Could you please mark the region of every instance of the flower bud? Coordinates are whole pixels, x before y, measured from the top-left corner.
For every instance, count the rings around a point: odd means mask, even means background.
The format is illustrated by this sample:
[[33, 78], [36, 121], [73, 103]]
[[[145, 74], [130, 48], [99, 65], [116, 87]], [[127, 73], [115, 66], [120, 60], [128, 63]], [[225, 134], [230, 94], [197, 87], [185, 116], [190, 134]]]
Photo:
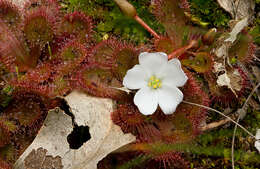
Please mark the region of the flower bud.
[[134, 17], [136, 16], [136, 11], [135, 7], [126, 0], [114, 0], [124, 14], [128, 16], [133, 18]]
[[215, 28], [211, 28], [213, 29], [210, 29], [207, 33], [203, 35], [202, 40], [203, 43], [207, 45], [211, 45], [214, 41], [217, 34], [217, 29]]

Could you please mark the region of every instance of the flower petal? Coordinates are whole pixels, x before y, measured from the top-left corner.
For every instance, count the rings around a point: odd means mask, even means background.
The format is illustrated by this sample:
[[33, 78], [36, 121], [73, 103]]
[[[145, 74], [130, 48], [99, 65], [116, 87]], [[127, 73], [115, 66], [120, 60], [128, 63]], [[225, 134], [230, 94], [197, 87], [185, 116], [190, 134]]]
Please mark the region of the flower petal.
[[161, 108], [165, 115], [166, 114], [172, 114], [176, 109], [178, 105], [183, 99], [183, 94], [179, 89], [175, 87], [164, 86], [159, 90], [158, 94], [159, 102], [160, 109]]
[[139, 65], [135, 65], [132, 69], [128, 70], [126, 75], [125, 76], [123, 80], [123, 84], [126, 88], [131, 89], [139, 89], [145, 86], [146, 84], [147, 86], [147, 82], [144, 80], [148, 78], [147, 77], [146, 73], [143, 68]]
[[259, 152], [260, 154], [260, 141], [255, 141], [255, 146], [256, 148]]
[[156, 75], [162, 67], [168, 63], [168, 58], [167, 54], [163, 53], [164, 52], [160, 52], [152, 53], [144, 52], [139, 55], [139, 62], [142, 67], [144, 67], [145, 70], [150, 71], [147, 73], [150, 73], [149, 76], [154, 75]]
[[260, 137], [260, 129], [258, 129], [256, 135], [256, 139], [257, 139], [259, 140], [255, 141], [255, 146], [256, 148], [259, 152], [260, 154], [260, 139], [259, 141]]
[[181, 64], [179, 60], [175, 58], [169, 61], [167, 65], [165, 65], [159, 74], [162, 79], [162, 83], [163, 85], [174, 86], [180, 87], [184, 85], [187, 82], [188, 78], [184, 72], [181, 67]]
[[134, 98], [134, 102], [135, 104], [138, 108], [141, 113], [145, 115], [149, 115], [153, 114], [156, 110], [158, 105], [158, 91], [145, 86], [145, 87], [140, 89], [135, 95]]
[[258, 129], [256, 133], [256, 137], [255, 135], [256, 139], [260, 139], [260, 129]]

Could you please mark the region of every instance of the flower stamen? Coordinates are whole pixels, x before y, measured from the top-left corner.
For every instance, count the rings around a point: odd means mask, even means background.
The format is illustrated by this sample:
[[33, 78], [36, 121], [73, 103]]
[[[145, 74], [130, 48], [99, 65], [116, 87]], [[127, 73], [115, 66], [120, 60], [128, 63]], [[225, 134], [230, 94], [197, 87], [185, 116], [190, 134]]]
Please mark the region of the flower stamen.
[[148, 82], [148, 86], [152, 88], [152, 89], [156, 89], [161, 87], [162, 83], [161, 85], [161, 80], [155, 76], [154, 75], [150, 77]]

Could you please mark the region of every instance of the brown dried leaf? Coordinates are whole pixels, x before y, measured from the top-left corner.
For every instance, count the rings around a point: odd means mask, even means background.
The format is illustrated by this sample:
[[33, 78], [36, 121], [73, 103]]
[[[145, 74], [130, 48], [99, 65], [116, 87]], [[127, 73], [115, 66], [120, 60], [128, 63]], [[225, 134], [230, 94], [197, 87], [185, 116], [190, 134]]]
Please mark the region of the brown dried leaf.
[[57, 156], [55, 157], [46, 155], [47, 151], [48, 150], [41, 148], [36, 149], [38, 150], [33, 149], [30, 154], [26, 157], [24, 161], [25, 161], [25, 168], [28, 169], [51, 169], [49, 168], [61, 169], [63, 168], [62, 164], [61, 157]]

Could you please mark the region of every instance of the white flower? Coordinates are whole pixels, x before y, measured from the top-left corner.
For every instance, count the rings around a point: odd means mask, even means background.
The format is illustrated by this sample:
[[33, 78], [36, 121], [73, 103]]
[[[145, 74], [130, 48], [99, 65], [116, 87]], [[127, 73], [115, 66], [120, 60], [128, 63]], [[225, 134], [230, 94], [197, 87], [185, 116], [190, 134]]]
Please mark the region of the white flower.
[[123, 80], [123, 84], [126, 88], [131, 89], [139, 89], [134, 97], [134, 102], [137, 107], [142, 114], [146, 115], [150, 115], [154, 113], [159, 105], [162, 110], [165, 114], [171, 114], [175, 111], [177, 106], [183, 99], [183, 93], [176, 87], [180, 87], [184, 85], [188, 79], [181, 67], [181, 62], [177, 59], [171, 59], [169, 62], [167, 54], [160, 52], [154, 53], [150, 53], [144, 52], [139, 55], [139, 63], [129, 70]]
[[256, 140], [255, 145], [255, 146], [259, 152], [260, 154], [260, 129], [258, 129], [256, 135], [257, 142]]

